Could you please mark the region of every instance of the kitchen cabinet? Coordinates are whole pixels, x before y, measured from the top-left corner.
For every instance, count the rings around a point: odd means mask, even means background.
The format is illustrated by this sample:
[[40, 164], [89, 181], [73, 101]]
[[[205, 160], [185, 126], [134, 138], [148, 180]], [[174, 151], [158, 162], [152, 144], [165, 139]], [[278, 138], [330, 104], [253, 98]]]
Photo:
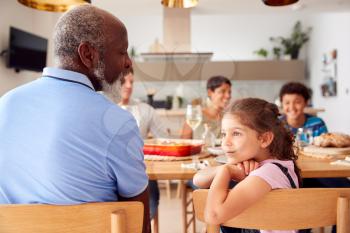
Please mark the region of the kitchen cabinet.
[[159, 61], [134, 62], [133, 66], [135, 72], [135, 76], [138, 81], [157, 81], [202, 80], [206, 80], [212, 76], [217, 75], [223, 75], [233, 80], [272, 80], [301, 81], [305, 80], [305, 63], [301, 60], [265, 60], [243, 61], [208, 61], [204, 62], [199, 60], [198, 62], [194, 61], [193, 59], [187, 62], [185, 61], [179, 61], [175, 60]]

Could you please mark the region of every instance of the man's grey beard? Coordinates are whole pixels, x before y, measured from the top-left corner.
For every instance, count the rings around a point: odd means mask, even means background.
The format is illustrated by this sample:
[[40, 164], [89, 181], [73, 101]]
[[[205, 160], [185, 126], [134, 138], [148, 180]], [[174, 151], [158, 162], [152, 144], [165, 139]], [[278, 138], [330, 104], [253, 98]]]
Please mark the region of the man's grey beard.
[[116, 81], [111, 84], [107, 83], [104, 76], [105, 72], [105, 65], [103, 61], [98, 61], [98, 63], [97, 67], [94, 71], [94, 75], [97, 77], [101, 84], [103, 93], [111, 100], [115, 103], [118, 104], [121, 100], [121, 78], [125, 75], [122, 73], [120, 73], [119, 76]]
[[104, 80], [101, 82], [102, 86], [102, 90], [105, 95], [111, 100], [115, 103], [118, 104], [121, 100], [121, 77], [124, 75], [120, 74], [119, 76], [120, 76], [114, 83], [110, 84], [108, 83]]

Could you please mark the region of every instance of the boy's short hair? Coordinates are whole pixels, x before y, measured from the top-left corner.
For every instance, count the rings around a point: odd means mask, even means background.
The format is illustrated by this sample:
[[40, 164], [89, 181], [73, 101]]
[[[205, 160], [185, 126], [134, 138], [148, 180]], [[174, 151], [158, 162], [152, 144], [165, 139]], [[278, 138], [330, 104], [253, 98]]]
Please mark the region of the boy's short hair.
[[282, 99], [284, 95], [289, 94], [297, 94], [302, 96], [306, 102], [310, 99], [311, 95], [310, 96], [310, 91], [304, 84], [297, 82], [290, 82], [283, 85], [280, 91], [279, 98], [280, 96], [280, 100], [282, 103]]

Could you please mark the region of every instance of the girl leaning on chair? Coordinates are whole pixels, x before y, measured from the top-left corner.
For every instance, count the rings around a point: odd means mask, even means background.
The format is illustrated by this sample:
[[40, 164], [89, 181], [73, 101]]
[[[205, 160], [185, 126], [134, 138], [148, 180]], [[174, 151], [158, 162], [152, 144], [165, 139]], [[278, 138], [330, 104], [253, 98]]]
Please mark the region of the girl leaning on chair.
[[[222, 121], [222, 147], [225, 152], [227, 159], [227, 164], [221, 166], [209, 168], [199, 171], [194, 177], [194, 184], [201, 188], [206, 188], [210, 187], [206, 204], [205, 217], [207, 223], [212, 224], [220, 224], [238, 215], [246, 209], [261, 199], [269, 192], [274, 189], [298, 188], [300, 183], [300, 171], [295, 162], [297, 157], [293, 149], [293, 138], [283, 124], [278, 118], [279, 112], [277, 106], [260, 99], [252, 98], [248, 98], [239, 100], [230, 105], [224, 115]], [[259, 230], [251, 230], [222, 227], [222, 233], [231, 232], [259, 232]], [[227, 191], [232, 180], [238, 182], [235, 187]], [[294, 233], [298, 231], [283, 231], [286, 233]], [[261, 233], [266, 231], [260, 230]]]

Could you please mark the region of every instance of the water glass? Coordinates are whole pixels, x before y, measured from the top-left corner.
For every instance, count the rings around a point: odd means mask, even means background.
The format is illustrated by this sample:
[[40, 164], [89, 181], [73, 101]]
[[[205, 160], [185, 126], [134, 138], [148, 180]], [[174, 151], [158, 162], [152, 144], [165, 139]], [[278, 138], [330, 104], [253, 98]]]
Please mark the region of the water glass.
[[298, 128], [296, 136], [296, 141], [299, 148], [301, 148], [309, 144], [312, 144], [313, 140], [313, 133], [312, 129]]

